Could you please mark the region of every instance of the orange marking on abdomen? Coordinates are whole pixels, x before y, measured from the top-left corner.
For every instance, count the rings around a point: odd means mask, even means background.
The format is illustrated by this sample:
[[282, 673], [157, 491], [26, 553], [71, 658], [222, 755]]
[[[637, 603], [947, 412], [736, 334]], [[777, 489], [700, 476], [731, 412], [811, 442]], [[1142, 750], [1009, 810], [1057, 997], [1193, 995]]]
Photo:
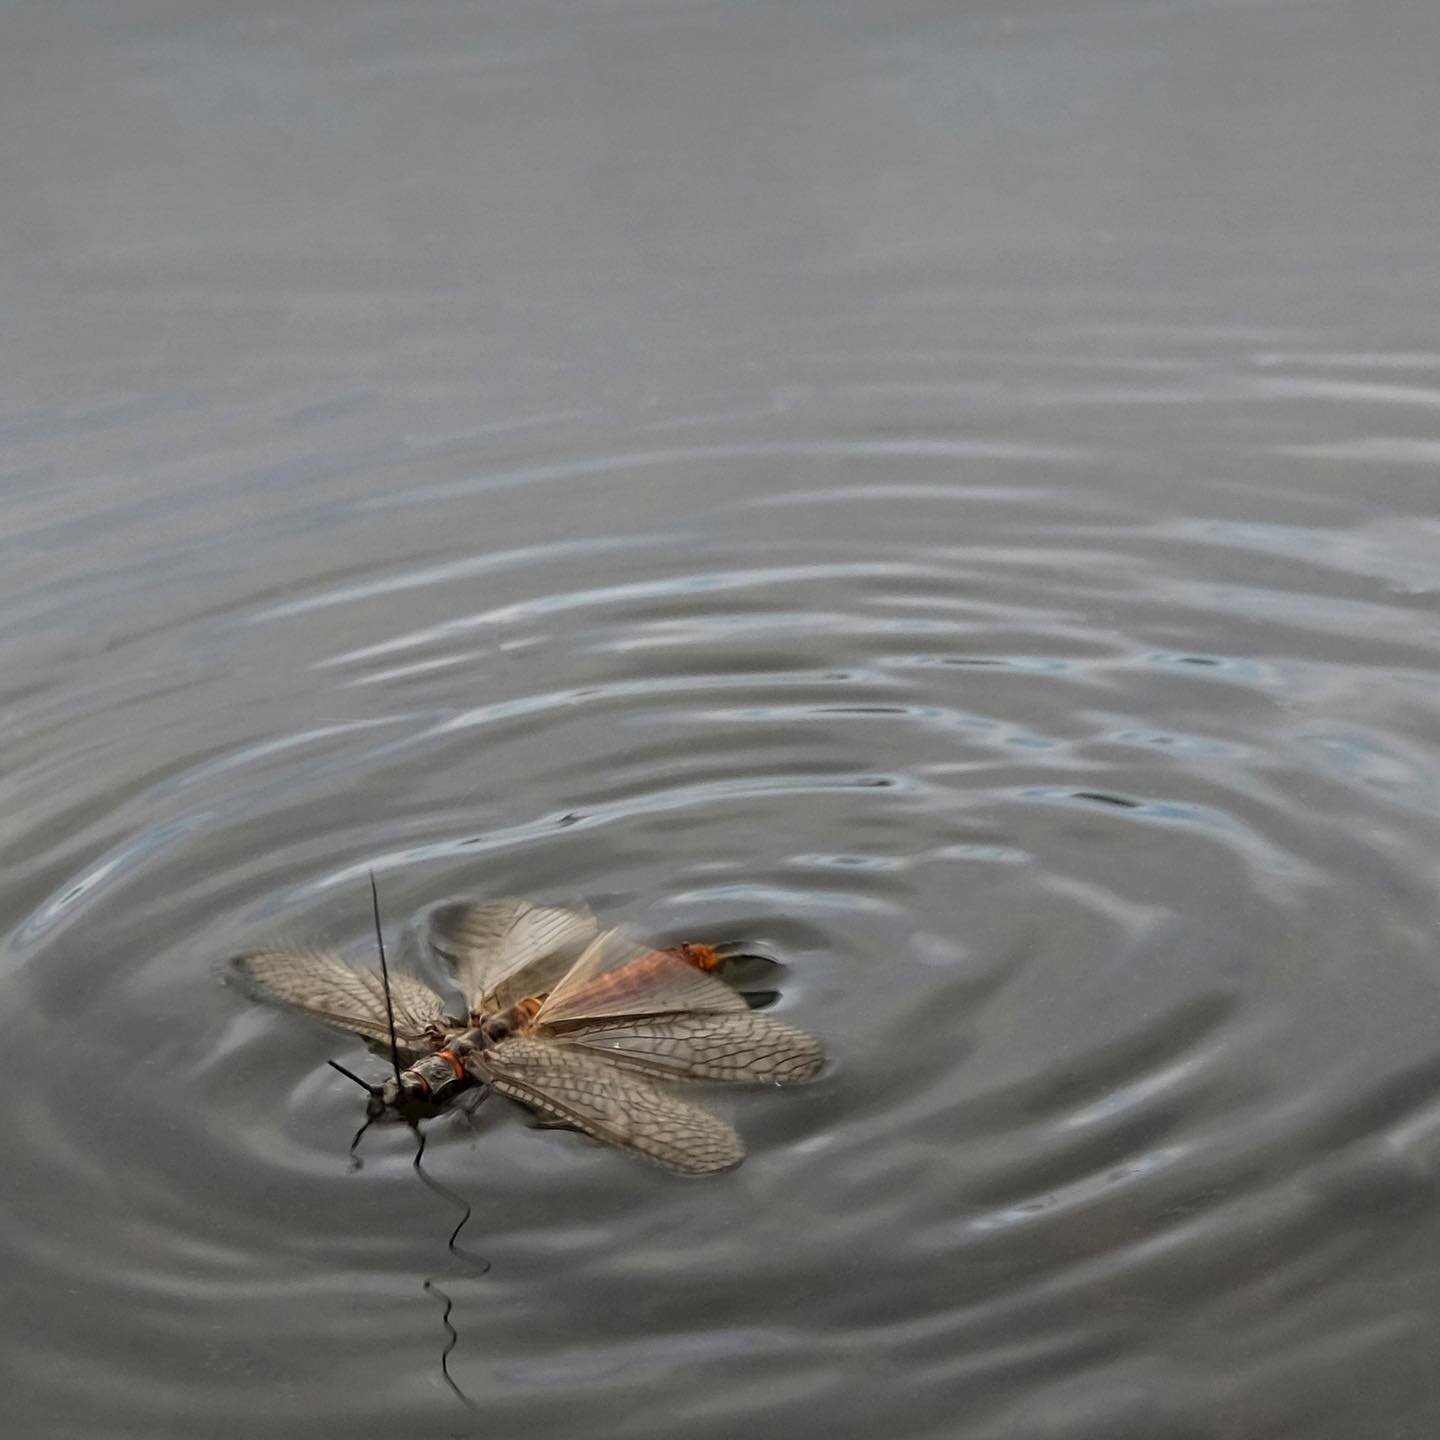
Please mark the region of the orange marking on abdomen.
[[723, 962], [721, 958], [712, 947], [701, 943], [683, 943], [676, 947], [674, 953], [695, 968], [707, 973], [718, 969]]

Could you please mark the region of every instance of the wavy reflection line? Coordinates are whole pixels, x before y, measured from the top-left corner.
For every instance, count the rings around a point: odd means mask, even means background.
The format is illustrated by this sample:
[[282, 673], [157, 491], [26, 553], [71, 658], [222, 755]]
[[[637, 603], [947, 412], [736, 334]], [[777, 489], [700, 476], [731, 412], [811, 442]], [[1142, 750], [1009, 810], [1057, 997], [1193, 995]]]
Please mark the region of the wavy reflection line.
[[333, 737], [381, 727], [415, 717], [402, 715], [345, 722], [322, 726], [250, 745], [213, 760], [204, 762], [166, 780], [155, 786], [152, 794], [158, 797], [181, 791], [201, 782], [305, 745]]
[[467, 649], [427, 659], [413, 661], [370, 672], [350, 679], [347, 684], [353, 688], [391, 684], [400, 680], [407, 680], [436, 673], [474, 662], [481, 657], [480, 649]]
[[[1440, 585], [1440, 527], [1413, 516], [1402, 526], [1380, 524], [1349, 530], [1255, 522], [1223, 521], [1186, 522], [1165, 527], [1164, 532], [1186, 543], [1274, 555], [1348, 577], [1376, 578], [1406, 587], [1409, 593], [1423, 593]], [[1432, 460], [1440, 455], [1439, 445]]]
[[662, 696], [750, 688], [758, 684], [770, 687], [788, 687], [868, 684], [879, 689], [893, 688], [893, 683], [877, 673], [854, 671], [839, 674], [829, 671], [802, 671], [758, 676], [749, 672], [715, 675], [686, 675], [665, 679], [653, 678], [610, 682], [489, 703], [454, 715], [436, 726], [430, 734], [444, 734], [473, 728], [497, 721], [532, 716], [596, 701], [657, 698]]
[[[784, 915], [793, 915], [807, 908], [807, 901], [815, 901], [812, 908], [826, 912], [843, 911], [876, 914], [893, 914], [902, 907], [894, 903], [863, 892], [837, 889], [824, 890], [741, 881], [694, 887], [673, 892], [668, 898], [676, 907], [710, 903], [737, 906]], [[812, 1149], [826, 1148], [833, 1143], [833, 1137], [817, 1136], [806, 1143]]]
[[[1170, 603], [1176, 609], [1189, 605], [1206, 615], [1242, 615], [1249, 621], [1264, 620], [1292, 626], [1296, 631], [1333, 641], [1341, 637], [1375, 641], [1383, 640], [1431, 656], [1438, 635], [1429, 615], [1394, 605], [1308, 591], [1195, 581], [1171, 582], [1167, 587]], [[1408, 629], [1412, 635], [1397, 634]]]
[[1043, 1194], [990, 1211], [962, 1222], [953, 1228], [955, 1239], [1012, 1229], [1047, 1219], [1056, 1213], [1066, 1213], [1106, 1198], [1119, 1186], [1140, 1181], [1174, 1167], [1193, 1153], [1193, 1146], [1172, 1145], [1159, 1147], [1108, 1165], [1101, 1171], [1046, 1190]]
[[758, 613], [729, 611], [652, 620], [644, 626], [644, 633], [611, 637], [591, 647], [598, 653], [632, 653], [637, 651], [739, 638], [769, 637], [793, 631], [811, 635], [822, 632], [854, 639], [871, 635], [905, 637], [968, 634], [973, 627], [961, 621], [911, 615], [896, 617], [876, 617], [818, 608], [797, 610], [772, 610]]
[[251, 613], [238, 623], [253, 625], [400, 592], [440, 585], [535, 563], [551, 565], [561, 559], [657, 545], [684, 545], [692, 538], [681, 531], [654, 535], [601, 537], [510, 549], [391, 574], [377, 575], [368, 580], [285, 601]]
[[1107, 662], [1081, 661], [1046, 656], [1013, 654], [1007, 655], [981, 656], [962, 654], [918, 654], [888, 656], [885, 660], [886, 668], [936, 668], [1001, 669], [1022, 673], [1057, 674], [1081, 668], [1095, 668]]
[[498, 1372], [508, 1384], [534, 1386], [546, 1389], [590, 1387], [601, 1381], [638, 1372], [661, 1373], [688, 1361], [745, 1360], [794, 1350], [794, 1337], [776, 1328], [753, 1325], [642, 1335], [632, 1339], [610, 1339], [606, 1345], [570, 1349], [539, 1357], [511, 1358]]
[[1377, 403], [1392, 406], [1408, 406], [1431, 410], [1440, 408], [1440, 389], [1426, 386], [1378, 383], [1374, 381], [1324, 380], [1311, 377], [1293, 379], [1268, 375], [1251, 381], [1247, 388], [1257, 398], [1289, 398]]
[[445, 860], [508, 849], [553, 835], [560, 829], [596, 829], [626, 819], [774, 795], [840, 794], [858, 790], [879, 790], [909, 794], [927, 793], [932, 787], [912, 776], [868, 773], [819, 779], [813, 776], [768, 777], [762, 784], [742, 779], [685, 786], [540, 818], [478, 835], [438, 841], [380, 853], [297, 888], [293, 895], [314, 894], [352, 883], [371, 869], [384, 872], [431, 861]]
[[1381, 370], [1394, 369], [1407, 370], [1440, 367], [1440, 351], [1333, 351], [1322, 353], [1296, 351], [1264, 351], [1253, 356], [1253, 364], [1266, 367], [1286, 366], [1304, 369], [1362, 369]]
[[44, 903], [15, 930], [7, 943], [17, 950], [25, 948], [51, 929], [82, 900], [119, 874], [134, 868], [178, 839], [202, 828], [213, 819], [213, 811], [203, 810], [170, 821], [146, 831], [101, 858]]
[[1374, 462], [1432, 467], [1440, 460], [1440, 442], [1398, 436], [1394, 437], [1366, 437], [1328, 442], [1275, 446], [1275, 453], [1291, 458], [1312, 461], [1318, 460], [1346, 464]]
[[551, 481], [593, 477], [610, 473], [710, 461], [840, 457], [894, 459], [919, 458], [1073, 462], [1093, 458], [1094, 452], [1079, 446], [1025, 444], [1003, 441], [954, 438], [950, 439], [874, 439], [755, 442], [667, 448], [519, 467], [467, 480], [411, 488], [358, 502], [359, 511], [409, 508], [417, 504], [461, 498], [483, 492]]
[[988, 744], [1001, 747], [1043, 750], [1064, 748], [1067, 742], [983, 716], [942, 705], [905, 703], [832, 703], [809, 704], [771, 704], [724, 707], [715, 706], [693, 711], [690, 717], [702, 723], [757, 723], [791, 725], [823, 719], [883, 720], [907, 720], [942, 731], [965, 731], [968, 739], [983, 734]]
[[1288, 688], [1283, 672], [1277, 666], [1247, 657], [1207, 653], [1155, 651], [1139, 655], [1134, 662], [1144, 668], [1175, 672], [1191, 672], [1202, 677], [1206, 671], [1217, 672], [1224, 679], [1250, 687], [1267, 690]]
[[1063, 804], [1078, 802], [1088, 805], [1101, 804], [1111, 808], [1127, 811], [1141, 818], [1194, 825], [1219, 833], [1235, 835], [1246, 833], [1247, 828], [1225, 812], [1198, 803], [1130, 796], [1066, 786], [1036, 786], [1023, 789], [1017, 793], [1024, 799]]
[[[992, 503], [1018, 509], [1043, 507], [1048, 520], [1061, 505], [1073, 502], [1073, 494], [1060, 487], [1027, 482], [1022, 489], [1017, 486], [985, 486], [953, 480], [939, 483], [898, 483], [888, 480], [878, 484], [853, 482], [791, 490], [751, 497], [736, 503], [739, 509], [766, 509], [871, 502], [892, 506], [899, 500], [938, 500], [969, 506]], [[1119, 508], [1098, 503], [1085, 509], [1083, 523], [1090, 525], [1099, 517], [1123, 518], [1127, 513]]]
[[609, 604], [748, 589], [756, 587], [821, 580], [872, 577], [897, 579], [924, 576], [942, 581], [954, 578], [942, 567], [880, 562], [852, 562], [848, 563], [769, 567], [685, 574], [536, 597], [462, 616], [321, 660], [316, 668], [339, 667], [450, 639], [482, 627], [506, 625], [574, 610]]

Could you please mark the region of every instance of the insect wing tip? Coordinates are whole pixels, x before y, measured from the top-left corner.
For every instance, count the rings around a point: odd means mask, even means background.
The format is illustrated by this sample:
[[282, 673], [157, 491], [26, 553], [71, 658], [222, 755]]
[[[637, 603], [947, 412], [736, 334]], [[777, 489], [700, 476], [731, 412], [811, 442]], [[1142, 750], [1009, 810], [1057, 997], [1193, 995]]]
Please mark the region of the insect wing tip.
[[263, 951], [243, 951], [223, 961], [220, 967], [220, 974], [223, 983], [236, 986], [253, 998], [273, 998], [266, 993], [263, 976], [264, 964], [269, 952]]

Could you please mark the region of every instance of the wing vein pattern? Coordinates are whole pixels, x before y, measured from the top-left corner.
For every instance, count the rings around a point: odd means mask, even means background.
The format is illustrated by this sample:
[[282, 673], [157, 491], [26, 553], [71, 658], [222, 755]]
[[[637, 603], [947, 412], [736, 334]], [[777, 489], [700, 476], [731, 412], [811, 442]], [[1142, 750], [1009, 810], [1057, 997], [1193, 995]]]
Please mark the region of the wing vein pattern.
[[683, 1174], [705, 1174], [732, 1168], [744, 1158], [744, 1145], [733, 1127], [716, 1116], [676, 1098], [594, 1056], [543, 1040], [518, 1036], [478, 1053], [471, 1063], [496, 1090], [549, 1116], [563, 1120], [590, 1135]]
[[782, 1021], [747, 1010], [737, 1013], [682, 1013], [578, 1024], [556, 1035], [559, 1043], [600, 1053], [613, 1064], [670, 1078], [728, 1082], [795, 1083], [813, 1078], [824, 1065], [824, 1052], [812, 1036]]
[[[320, 1022], [378, 1044], [388, 1044], [389, 1033], [381, 972], [349, 966], [331, 951], [319, 948], [272, 948], [241, 955], [233, 963], [234, 971], [255, 994], [291, 1007]], [[444, 1024], [446, 1008], [441, 997], [414, 976], [395, 971], [390, 976], [397, 1040], [402, 1053], [412, 1057], [432, 1049], [425, 1039], [426, 1028]]]
[[574, 1021], [682, 1012], [742, 1012], [750, 1009], [744, 997], [723, 982], [699, 970], [673, 952], [648, 948], [624, 928], [607, 931], [597, 937], [550, 993], [535, 1020], [540, 1025], [560, 1025]]
[[512, 896], [484, 902], [450, 901], [432, 906], [411, 922], [405, 942], [440, 960], [452, 972], [472, 1012], [502, 1010], [529, 996], [546, 993], [566, 973], [594, 936], [598, 925], [588, 908], [546, 907]]

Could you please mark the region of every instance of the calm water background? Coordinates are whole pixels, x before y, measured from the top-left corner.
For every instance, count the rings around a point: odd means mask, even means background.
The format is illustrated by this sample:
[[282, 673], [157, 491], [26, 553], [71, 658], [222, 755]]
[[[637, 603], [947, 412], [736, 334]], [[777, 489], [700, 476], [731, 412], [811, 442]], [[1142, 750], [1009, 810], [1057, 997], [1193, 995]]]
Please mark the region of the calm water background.
[[[496, 1437], [1426, 1438], [1440, 1432], [1433, 1335], [1440, 1298], [1440, 499], [1439, 6], [1415, 3], [795, 3], [60, 3], [6, 6], [1, 24], [0, 718], [3, 722], [0, 1026], [6, 1081], [0, 1255], [7, 1434], [66, 1438], [458, 1434], [471, 1422], [441, 1382], [438, 1278], [456, 1297], [454, 1370]], [[763, 939], [788, 961], [781, 1012], [826, 1038], [834, 1073], [810, 1090], [734, 1101], [753, 1155], [734, 1176], [689, 1185], [502, 1113], [431, 1131], [432, 1172], [476, 1205], [468, 1240], [494, 1267], [475, 1280], [444, 1249], [456, 1213], [416, 1181], [405, 1132], [369, 1136], [360, 1173], [346, 1169], [358, 1095], [322, 1061], [363, 1055], [222, 985], [223, 958], [277, 933], [364, 945], [371, 864], [392, 920], [450, 893], [576, 895], [660, 933]]]

